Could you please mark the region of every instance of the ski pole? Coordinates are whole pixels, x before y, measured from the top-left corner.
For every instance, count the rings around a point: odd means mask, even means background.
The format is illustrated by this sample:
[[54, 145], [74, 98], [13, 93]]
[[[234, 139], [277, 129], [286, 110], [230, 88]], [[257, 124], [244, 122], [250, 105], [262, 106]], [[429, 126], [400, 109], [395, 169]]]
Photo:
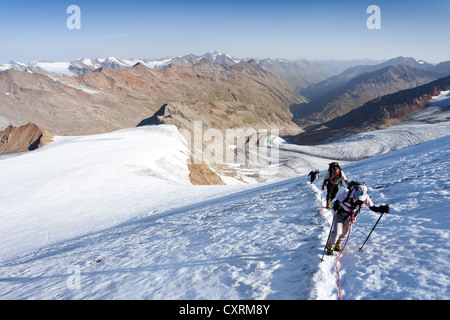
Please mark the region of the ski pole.
[[364, 251], [362, 249], [369, 238], [377, 225], [380, 220], [384, 214], [383, 212], [378, 219], [376, 223], [372, 229], [368, 236], [361, 247], [359, 248], [359, 252], [360, 252]]

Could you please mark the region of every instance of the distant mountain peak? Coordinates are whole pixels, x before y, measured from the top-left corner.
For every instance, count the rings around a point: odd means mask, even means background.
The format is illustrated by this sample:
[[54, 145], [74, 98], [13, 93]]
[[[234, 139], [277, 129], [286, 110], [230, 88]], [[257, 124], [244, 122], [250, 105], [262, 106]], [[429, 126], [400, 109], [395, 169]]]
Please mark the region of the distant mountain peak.
[[238, 63], [232, 66], [231, 67], [231, 68], [239, 70], [257, 70], [255, 71], [266, 73], [266, 71], [260, 66], [256, 60], [250, 59], [252, 60], [246, 61], [241, 61]]
[[202, 58], [194, 65], [200, 65], [204, 64], [205, 65], [210, 65], [214, 63], [205, 57]]
[[142, 69], [146, 70], [149, 69], [145, 64], [141, 62], [138, 62], [131, 67], [134, 69]]
[[107, 68], [102, 66], [103, 67], [96, 68], [98, 69], [93, 70], [93, 72], [100, 73], [106, 71]]

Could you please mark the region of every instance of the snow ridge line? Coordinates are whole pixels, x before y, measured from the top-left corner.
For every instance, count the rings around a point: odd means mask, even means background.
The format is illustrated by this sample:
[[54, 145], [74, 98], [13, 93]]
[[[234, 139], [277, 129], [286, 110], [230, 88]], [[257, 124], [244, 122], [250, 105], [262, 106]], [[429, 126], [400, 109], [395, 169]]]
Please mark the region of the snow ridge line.
[[335, 265], [338, 276], [338, 282], [339, 296], [339, 300], [342, 300], [341, 289], [341, 281], [340, 274], [338, 266], [338, 261], [345, 249], [350, 237], [351, 230], [353, 223], [351, 223], [349, 229], [346, 241], [343, 247], [336, 260]]
[[[335, 266], [337, 274], [338, 280], [338, 286], [339, 296], [339, 300], [342, 300], [341, 287], [341, 279], [338, 265], [339, 259], [344, 251], [347, 244], [349, 240], [350, 236], [351, 228], [353, 224], [353, 222], [350, 226], [348, 234], [344, 245], [338, 256], [335, 261]], [[327, 208], [324, 205], [320, 211], [320, 215], [323, 217], [330, 227], [331, 229], [332, 227], [332, 226], [328, 219], [322, 214], [323, 210]], [[321, 198], [322, 204], [323, 206], [323, 191], [321, 194]], [[319, 192], [317, 188], [317, 193]]]
[[[336, 273], [332, 272], [334, 266], [337, 261], [330, 259], [326, 259], [318, 264], [318, 272], [314, 275], [313, 280], [315, 286], [310, 295], [310, 300], [330, 300], [339, 299], [340, 295], [340, 287], [337, 287], [338, 280], [336, 277]], [[322, 217], [328, 224], [326, 227], [324, 225], [324, 231], [321, 236], [321, 242], [325, 241], [331, 227], [331, 224], [327, 218], [327, 214], [332, 212], [329, 210], [325, 210], [326, 203], [326, 199], [324, 199], [321, 190], [316, 185], [312, 184], [311, 187], [316, 194], [317, 201], [320, 205], [320, 210], [319, 212]], [[331, 221], [333, 217], [332, 215], [328, 217]], [[319, 211], [319, 206], [316, 206]], [[337, 290], [336, 294], [333, 293]]]
[[313, 184], [309, 184], [312, 189], [316, 194], [316, 198], [318, 203], [319, 203], [321, 208], [319, 212], [320, 214], [323, 218], [328, 224], [331, 228], [331, 224], [329, 221], [325, 216], [323, 213], [323, 210], [326, 209], [323, 197], [323, 190], [322, 192]]

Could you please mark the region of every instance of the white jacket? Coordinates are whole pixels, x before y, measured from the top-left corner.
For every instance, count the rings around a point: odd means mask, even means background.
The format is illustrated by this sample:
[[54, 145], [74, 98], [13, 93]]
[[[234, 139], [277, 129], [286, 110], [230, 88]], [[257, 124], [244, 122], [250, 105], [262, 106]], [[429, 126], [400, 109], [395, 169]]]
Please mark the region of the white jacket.
[[[341, 204], [341, 210], [342, 210], [348, 213], [351, 213], [352, 215], [356, 213], [365, 206], [372, 207], [374, 206], [374, 204], [370, 197], [369, 198], [368, 194], [364, 202], [357, 202], [354, 195], [355, 195], [355, 189], [351, 191], [347, 189], [346, 190], [339, 194], [339, 195], [336, 200], [340, 202]], [[350, 192], [350, 197], [348, 197], [349, 193]]]

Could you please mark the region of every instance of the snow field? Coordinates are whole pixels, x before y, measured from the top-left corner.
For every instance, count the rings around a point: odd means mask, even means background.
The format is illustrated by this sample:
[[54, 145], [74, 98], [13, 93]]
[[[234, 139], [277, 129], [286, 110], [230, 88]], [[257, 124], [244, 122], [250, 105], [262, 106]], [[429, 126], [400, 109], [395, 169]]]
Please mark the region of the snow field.
[[[103, 135], [79, 137], [56, 137], [54, 143], [33, 153], [25, 153], [15, 157], [3, 159], [0, 164], [3, 182], [0, 188], [0, 207], [2, 240], [0, 246], [0, 255], [6, 258], [34, 248], [115, 225], [142, 213], [146, 203], [162, 204], [168, 199], [167, 188], [174, 191], [178, 188], [176, 184], [189, 183], [186, 161], [188, 156], [187, 147], [183, 144], [175, 127], [163, 127], [159, 128], [123, 130]], [[166, 170], [168, 166], [177, 170]], [[133, 203], [133, 210], [129, 205]]]
[[450, 185], [448, 172], [450, 149], [450, 138], [446, 137], [377, 157], [378, 165], [369, 159], [348, 165], [348, 170], [359, 171], [361, 180], [370, 181], [369, 190], [375, 203], [390, 203], [391, 213], [384, 215], [365, 247], [363, 253], [359, 253], [356, 243], [362, 244], [378, 218], [378, 214], [367, 211], [358, 218], [350, 241], [353, 245], [348, 247], [341, 260], [342, 267], [349, 275], [343, 285], [347, 291], [346, 299], [414, 299], [443, 300], [449, 297], [450, 274], [447, 267], [448, 261], [450, 218], [448, 214], [447, 202], [450, 198]]
[[[0, 233], [0, 298], [5, 299], [309, 299], [338, 299], [338, 292], [335, 262], [337, 255], [320, 260], [330, 227], [319, 213], [324, 204], [319, 187], [324, 175], [311, 186], [304, 176], [264, 184], [221, 186], [191, 186], [188, 180], [186, 144], [173, 126], [155, 126], [130, 129], [97, 136], [57, 138], [56, 142], [40, 150], [0, 160], [5, 183], [0, 186], [0, 213], [2, 221]], [[449, 173], [450, 136], [344, 165], [344, 170], [349, 180], [365, 181], [375, 205], [389, 203], [392, 212], [384, 215], [362, 252], [358, 251], [380, 215], [364, 208], [353, 226], [348, 244], [339, 261], [343, 299], [448, 299], [450, 279], [448, 268], [449, 234], [450, 224], [447, 207], [450, 196]], [[331, 222], [333, 213], [323, 209], [322, 214]]]
[[[314, 225], [318, 218], [310, 215], [299, 215], [300, 211], [305, 211], [310, 199], [314, 198], [314, 194], [298, 195], [299, 190], [298, 181], [294, 179], [272, 188], [259, 188], [232, 196], [227, 196], [214, 204], [209, 202], [188, 208], [146, 218], [107, 231], [73, 240], [49, 249], [38, 251], [11, 262], [5, 269], [13, 274], [26, 274], [31, 270], [40, 276], [27, 279], [27, 289], [21, 294], [24, 284], [17, 280], [9, 284], [11, 297], [46, 299], [270, 299], [307, 299], [311, 283], [310, 278], [303, 275], [313, 273], [311, 261], [317, 258], [317, 229]], [[67, 270], [68, 266], [79, 268], [81, 275], [81, 290], [68, 289], [66, 282], [70, 275]]]

